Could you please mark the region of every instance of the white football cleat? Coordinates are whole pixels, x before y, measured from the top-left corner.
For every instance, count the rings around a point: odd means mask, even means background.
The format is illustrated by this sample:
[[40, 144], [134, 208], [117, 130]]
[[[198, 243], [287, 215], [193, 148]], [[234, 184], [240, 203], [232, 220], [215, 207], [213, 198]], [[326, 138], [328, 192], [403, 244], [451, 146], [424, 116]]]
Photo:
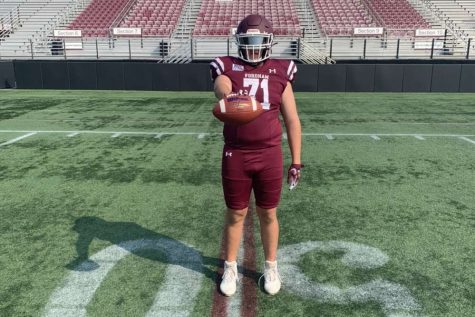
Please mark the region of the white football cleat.
[[224, 271], [221, 282], [220, 287], [221, 292], [226, 296], [232, 296], [236, 292], [238, 280], [237, 264], [236, 261], [230, 262], [225, 261], [224, 267]]
[[264, 278], [264, 289], [268, 294], [273, 295], [277, 294], [279, 291], [281, 287], [281, 280], [277, 267], [277, 261], [272, 262], [270, 261], [265, 261], [265, 267], [263, 276]]

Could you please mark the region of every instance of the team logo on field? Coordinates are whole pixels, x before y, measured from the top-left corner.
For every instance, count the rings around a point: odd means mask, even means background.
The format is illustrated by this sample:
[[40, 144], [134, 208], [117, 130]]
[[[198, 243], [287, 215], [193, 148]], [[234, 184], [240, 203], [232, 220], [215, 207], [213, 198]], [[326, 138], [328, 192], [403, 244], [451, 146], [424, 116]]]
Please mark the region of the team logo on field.
[[242, 65], [233, 64], [232, 66], [232, 70], [235, 71], [244, 71], [244, 66]]

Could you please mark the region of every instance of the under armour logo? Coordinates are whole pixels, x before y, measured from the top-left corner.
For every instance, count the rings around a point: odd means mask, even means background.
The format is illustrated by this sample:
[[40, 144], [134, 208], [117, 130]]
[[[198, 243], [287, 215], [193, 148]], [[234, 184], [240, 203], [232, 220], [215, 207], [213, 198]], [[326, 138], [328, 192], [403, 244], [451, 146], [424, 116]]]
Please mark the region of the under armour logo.
[[269, 69], [269, 73], [272, 74], [272, 73], [276, 74], [276, 69], [275, 68], [273, 69]]
[[229, 157], [227, 156], [232, 157], [232, 152], [225, 152], [225, 157]]

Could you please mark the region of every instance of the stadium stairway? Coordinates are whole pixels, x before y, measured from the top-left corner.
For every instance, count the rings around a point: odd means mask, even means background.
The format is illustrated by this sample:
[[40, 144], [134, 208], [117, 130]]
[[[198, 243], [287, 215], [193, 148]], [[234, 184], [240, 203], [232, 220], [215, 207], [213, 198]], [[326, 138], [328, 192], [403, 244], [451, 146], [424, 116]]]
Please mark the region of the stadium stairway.
[[[454, 55], [460, 55], [461, 57], [465, 55], [466, 47], [470, 35], [466, 32], [458, 25], [456, 20], [449, 16], [445, 10], [452, 11], [457, 5], [457, 1], [450, 1], [448, 8], [442, 8], [436, 4], [440, 1], [432, 0], [409, 0], [416, 9], [420, 7], [419, 12], [423, 11], [431, 15], [432, 19], [425, 19], [431, 22], [432, 28], [438, 28], [447, 29], [448, 33], [447, 40], [447, 44], [451, 49]], [[474, 43], [472, 41], [472, 47], [475, 47]]]
[[182, 13], [174, 30], [170, 39], [169, 46], [171, 49], [168, 55], [164, 58], [162, 62], [169, 63], [188, 63], [192, 61], [192, 49], [190, 42], [197, 18], [202, 4], [202, 0], [186, 0]]
[[302, 36], [299, 42], [298, 52], [297, 57], [301, 62], [309, 64], [318, 64], [335, 63], [335, 61], [325, 54], [325, 45], [326, 39], [322, 35], [320, 28], [319, 30], [317, 19], [312, 5], [311, 0], [293, 0], [294, 6], [299, 19], [299, 23], [302, 30]]
[[293, 3], [299, 19], [299, 23], [301, 27], [302, 31], [302, 37], [303, 37], [310, 41], [312, 40], [321, 39], [321, 32], [318, 26], [314, 10], [313, 9], [310, 0], [294, 0]]
[[192, 33], [202, 4], [202, 0], [186, 0], [185, 6], [180, 17], [176, 27], [172, 34], [172, 38], [180, 40], [185, 39], [189, 39]]
[[14, 1], [10, 0], [0, 0], [0, 18], [4, 17], [9, 15], [10, 11], [16, 8], [21, 4], [27, 1], [28, 0], [18, 0]]
[[470, 38], [475, 39], [475, 1], [471, 0], [455, 0], [450, 1], [444, 0], [430, 0], [431, 3], [443, 13], [443, 17], [452, 21], [456, 29], [461, 32], [462, 38], [466, 39]]

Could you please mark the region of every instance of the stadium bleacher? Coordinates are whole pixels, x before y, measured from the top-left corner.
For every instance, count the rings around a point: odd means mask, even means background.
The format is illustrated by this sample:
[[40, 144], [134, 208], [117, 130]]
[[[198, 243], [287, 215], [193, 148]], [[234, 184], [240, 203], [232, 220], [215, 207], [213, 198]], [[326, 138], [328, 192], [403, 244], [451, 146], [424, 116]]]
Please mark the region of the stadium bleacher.
[[36, 0], [19, 0], [15, 1], [11, 0], [0, 0], [0, 27], [9, 32], [0, 32], [5, 36], [2, 40], [0, 54], [17, 56], [29, 52], [31, 57], [31, 45], [42, 41], [53, 32], [54, 27], [62, 21], [74, 8], [78, 7], [79, 2], [74, 0], [52, 0], [48, 1]]
[[69, 29], [78, 29], [82, 30], [82, 34], [86, 37], [90, 36], [95, 37], [107, 37], [110, 32], [110, 28], [114, 20], [117, 19], [123, 8], [128, 2], [128, 0], [93, 0], [86, 8], [84, 11], [79, 14], [73, 22], [69, 25]]
[[316, 16], [319, 22], [321, 28], [327, 36], [352, 36], [354, 27], [370, 27], [377, 26], [373, 18], [368, 10], [361, 1], [355, 0], [313, 0], [312, 2]]
[[[34, 0], [0, 0], [0, 36], [0, 57], [13, 56], [35, 57], [41, 55], [52, 56], [52, 43], [65, 45], [68, 40], [53, 37], [53, 30], [68, 29], [82, 29], [81, 43], [69, 55], [98, 57], [104, 55], [115, 58], [126, 54], [130, 59], [135, 53], [148, 57], [158, 55], [163, 56], [154, 39], [159, 38], [163, 47], [172, 47], [172, 51], [167, 50], [170, 56], [177, 53], [181, 60], [187, 61], [197, 58], [204, 58], [233, 48], [226, 39], [244, 16], [253, 13], [263, 14], [272, 22], [277, 36], [283, 36], [272, 52], [289, 56], [305, 56], [316, 50], [324, 51], [328, 54], [339, 52], [346, 58], [358, 58], [362, 54], [380, 57], [389, 56], [432, 56], [423, 51], [431, 47], [431, 38], [415, 38], [415, 29], [447, 29], [447, 36], [443, 38], [444, 54], [456, 52], [460, 57], [474, 54], [468, 50], [470, 38], [475, 38], [475, 2], [470, 0], [449, 1], [445, 0], [250, 0], [53, 0], [46, 1]], [[118, 41], [118, 37], [110, 41], [112, 27], [140, 28], [144, 39], [136, 44]], [[354, 28], [368, 28], [373, 27], [384, 28], [384, 35], [377, 38], [363, 31], [357, 40], [353, 34]], [[133, 39], [127, 35], [119, 40]], [[358, 42], [365, 38], [369, 43]], [[437, 42], [435, 48], [440, 47], [441, 43]], [[399, 46], [397, 39], [403, 40]], [[302, 40], [297, 44], [296, 37]], [[291, 51], [298, 48], [299, 52]]]
[[160, 36], [170, 36], [177, 23], [184, 6], [185, 1], [181, 0], [166, 0], [162, 1], [150, 0], [138, 0], [120, 24], [120, 27], [136, 27], [142, 29], [142, 34], [146, 36], [151, 36], [155, 35]]
[[414, 36], [414, 29], [426, 29], [431, 27], [417, 11], [405, 0], [394, 0], [390, 1], [382, 0], [372, 0], [367, 2], [369, 6], [382, 22], [382, 26], [388, 30], [388, 35], [397, 36]]
[[251, 0], [229, 1], [203, 0], [196, 22], [193, 32], [193, 36], [227, 36], [231, 33], [231, 29], [236, 26], [242, 18], [249, 14], [254, 13], [261, 14], [267, 17], [272, 24], [276, 35], [286, 35], [293, 36], [300, 35], [300, 29], [299, 20], [292, 0]]

